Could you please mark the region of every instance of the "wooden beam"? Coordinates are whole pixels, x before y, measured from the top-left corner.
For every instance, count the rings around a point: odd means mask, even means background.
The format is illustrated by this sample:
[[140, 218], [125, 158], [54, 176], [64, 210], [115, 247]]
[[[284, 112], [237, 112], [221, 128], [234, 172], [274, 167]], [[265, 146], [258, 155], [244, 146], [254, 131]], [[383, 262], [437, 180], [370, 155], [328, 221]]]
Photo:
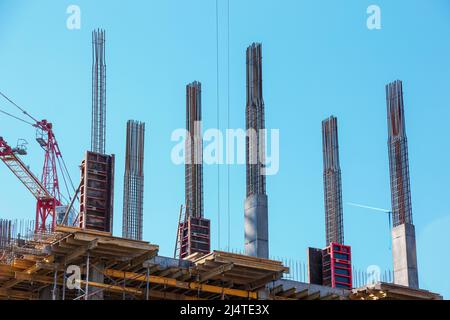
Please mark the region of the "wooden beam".
[[309, 294], [306, 299], [307, 300], [316, 300], [320, 298], [320, 292], [314, 292], [316, 293]]
[[303, 299], [307, 297], [309, 292], [309, 289], [305, 289], [301, 291], [296, 293], [295, 296], [295, 298], [299, 300]]
[[1, 288], [2, 289], [9, 289], [13, 287], [22, 281], [15, 279], [11, 279], [6, 282], [5, 282]]
[[143, 254], [137, 257], [132, 259], [129, 261], [124, 262], [115, 267], [115, 269], [120, 270], [124, 269], [125, 268], [133, 268], [136, 266], [141, 265], [146, 261], [151, 259], [158, 253], [154, 251], [150, 252], [146, 252]]
[[296, 289], [294, 286], [293, 288], [286, 290], [280, 293], [281, 296], [286, 297], [290, 297], [295, 294], [296, 290]]
[[168, 268], [160, 272], [158, 276], [161, 277], [165, 277], [171, 274], [172, 273], [176, 272], [178, 269], [179, 268], [171, 267], [169, 268]]
[[35, 264], [24, 271], [24, 272], [28, 274], [32, 274], [40, 270], [41, 270], [42, 265], [43, 263], [48, 264], [50, 264], [54, 262], [54, 256], [51, 255], [46, 257], [41, 261], [36, 262]]
[[169, 292], [164, 292], [160, 291], [150, 290], [149, 292], [149, 296], [153, 298], [161, 299], [174, 300], [206, 300], [206, 299], [195, 297], [197, 296], [191, 296]]
[[270, 294], [273, 295], [277, 295], [282, 292], [283, 292], [283, 285], [281, 284], [275, 287], [270, 289]]
[[264, 276], [261, 278], [251, 282], [247, 286], [249, 290], [254, 290], [260, 288], [273, 281], [275, 281], [282, 277], [280, 276], [282, 275], [272, 274], [271, 274], [267, 276]]
[[273, 300], [278, 300], [289, 301], [293, 301], [294, 299], [294, 301], [297, 299], [291, 298], [280, 296], [275, 296], [274, 295]]
[[[188, 290], [194, 290], [227, 295], [240, 297], [242, 298], [257, 299], [258, 297], [257, 292], [244, 290], [227, 288], [211, 285], [203, 284], [196, 282], [183, 282], [175, 279], [156, 276], [150, 274], [149, 278], [149, 282], [155, 284], [166, 286], [175, 287]], [[111, 277], [119, 278], [134, 279], [132, 280], [147, 282], [147, 276], [139, 274], [130, 272], [124, 272], [111, 269], [106, 269], [104, 274]]]
[[134, 240], [122, 238], [113, 237], [109, 236], [109, 237], [97, 235], [89, 234], [82, 232], [76, 232], [74, 238], [76, 240], [89, 242], [97, 238], [100, 244], [115, 246], [122, 248], [128, 248], [133, 250], [154, 251], [158, 250], [159, 248], [158, 246], [149, 244], [148, 242]]
[[[143, 294], [142, 290], [140, 290], [133, 288], [108, 284], [101, 283], [89, 281], [88, 283], [89, 287], [94, 287], [103, 289], [106, 291], [108, 291], [120, 293], [128, 293], [132, 294], [141, 295]], [[80, 284], [85, 285], [86, 284], [86, 280], [80, 280]]]
[[253, 261], [239, 257], [240, 258], [229, 258], [218, 256], [219, 257], [215, 257], [215, 262], [227, 263], [232, 262], [237, 266], [241, 266], [253, 269], [257, 269], [274, 272], [289, 272], [289, 268], [281, 265], [270, 263], [266, 263], [257, 261]]
[[[46, 264], [53, 263], [54, 261], [54, 256], [47, 256], [41, 262], [39, 261], [35, 262], [35, 264], [25, 270], [24, 271], [25, 274], [29, 275], [33, 274], [42, 269], [42, 262], [45, 263]], [[17, 277], [15, 272], [14, 277], [14, 278], [7, 281], [2, 287], [2, 289], [9, 289], [15, 286], [23, 281], [22, 279], [18, 278]]]
[[68, 255], [67, 255], [65, 259], [65, 263], [68, 264], [72, 261], [84, 255], [87, 251], [95, 249], [98, 245], [98, 241], [97, 240], [93, 240], [86, 245], [78, 248], [76, 249]]
[[[128, 293], [140, 295], [142, 294], [142, 291], [134, 288], [120, 286], [101, 283], [89, 281], [89, 286], [105, 289], [107, 291], [123, 293], [123, 292]], [[29, 274], [17, 272], [15, 278], [21, 281], [30, 281], [37, 282], [47, 284], [54, 284], [54, 278], [52, 277], [34, 274]], [[86, 284], [86, 280], [80, 280], [80, 284]], [[58, 285], [62, 285], [62, 281], [58, 279], [57, 282]]]
[[171, 275], [171, 278], [177, 279], [178, 278], [185, 274], [187, 274], [187, 271], [180, 269], [180, 270]]
[[28, 300], [36, 298], [31, 292], [27, 291], [23, 291], [7, 289], [0, 288], [0, 296], [16, 299]]
[[234, 264], [232, 263], [228, 263], [215, 268], [208, 271], [200, 274], [200, 282], [204, 282], [210, 279], [223, 273], [231, 270], [234, 266]]
[[320, 300], [338, 300], [339, 298], [339, 296], [335, 294], [329, 294], [324, 297], [320, 298]]

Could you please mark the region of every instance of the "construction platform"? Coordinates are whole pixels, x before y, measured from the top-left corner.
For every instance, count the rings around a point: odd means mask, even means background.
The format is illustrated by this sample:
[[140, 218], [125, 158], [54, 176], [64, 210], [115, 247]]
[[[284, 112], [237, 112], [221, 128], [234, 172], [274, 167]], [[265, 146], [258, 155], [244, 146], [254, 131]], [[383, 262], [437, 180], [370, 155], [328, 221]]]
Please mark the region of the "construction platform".
[[[438, 299], [443, 297], [421, 290], [402, 289], [398, 286], [383, 284], [373, 288], [368, 287], [352, 290], [338, 289], [281, 279], [289, 270], [282, 262], [219, 251], [214, 251], [206, 255], [194, 254], [183, 260], [158, 256], [159, 247], [148, 242], [115, 237], [109, 233], [70, 227], [57, 226], [54, 233], [43, 235], [36, 235], [32, 240], [16, 241], [0, 249], [0, 299], [63, 300], [88, 300], [92, 299], [119, 300], [129, 299], [138, 300], [160, 299], [175, 300], [194, 300], [235, 299], [258, 300], [264, 299], [277, 300], [308, 300], [319, 299], [328, 300], [369, 299], [373, 297], [380, 299], [398, 298], [413, 299]], [[79, 269], [80, 277], [74, 280], [72, 272], [74, 266]], [[67, 283], [77, 284], [77, 288], [68, 289]]]
[[440, 295], [426, 290], [414, 289], [404, 286], [388, 283], [384, 283], [380, 282], [373, 285], [365, 286], [361, 288], [353, 289], [350, 298], [353, 300], [443, 300], [443, 297]]

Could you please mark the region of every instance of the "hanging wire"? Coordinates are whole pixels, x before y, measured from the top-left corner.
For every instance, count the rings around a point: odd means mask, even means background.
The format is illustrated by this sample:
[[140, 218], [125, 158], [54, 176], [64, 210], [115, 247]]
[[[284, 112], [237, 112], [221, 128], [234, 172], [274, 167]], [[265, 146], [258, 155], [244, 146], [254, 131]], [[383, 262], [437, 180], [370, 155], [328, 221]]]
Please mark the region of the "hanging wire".
[[[32, 123], [5, 111], [0, 109], [0, 112], [19, 121], [23, 122], [32, 126], [36, 128], [36, 123], [39, 122], [36, 118], [31, 115], [24, 109], [17, 104], [11, 99], [2, 92], [0, 90], [0, 95], [10, 103], [21, 111], [25, 115], [34, 121], [35, 123]], [[67, 184], [66, 177], [68, 179], [72, 188], [73, 192], [75, 192], [75, 187], [68, 170], [63, 157], [60, 153], [56, 158], [57, 158], [60, 169], [69, 198], [71, 193], [70, 192]]]
[[30, 122], [18, 117], [11, 114], [5, 111], [0, 109], [0, 113], [2, 113], [8, 116], [25, 123], [30, 125], [33, 126], [33, 123]]
[[[63, 179], [64, 185], [66, 189], [68, 195], [70, 196], [71, 193], [70, 193], [66, 179], [66, 178], [63, 171], [61, 170], [60, 169], [61, 173]], [[59, 157], [56, 158], [61, 169], [61, 161]]]
[[68, 177], [68, 179], [71, 185], [73, 192], [76, 190], [75, 186], [71, 178], [64, 159], [61, 154], [60, 157], [61, 160], [63, 165], [62, 167], [67, 175]]
[[0, 95], [2, 96], [9, 102], [21, 111], [22, 113], [26, 115], [34, 121], [37, 122], [39, 121], [32, 116], [25, 110], [22, 108], [9, 98], [3, 93], [0, 90]]
[[[227, 0], [227, 128], [230, 129], [230, 0]], [[230, 248], [231, 230], [231, 225], [230, 202], [230, 163], [227, 163], [227, 204], [228, 230], [228, 248]], [[230, 144], [227, 140], [227, 155], [230, 156], [229, 144]]]
[[[216, 87], [217, 93], [217, 120], [216, 118], [217, 126], [218, 131], [220, 124], [220, 117], [219, 84], [219, 15], [218, 0], [216, 0], [216, 65], [217, 63], [216, 70], [217, 76], [216, 83], [217, 89]], [[218, 156], [217, 173], [218, 178], [217, 179], [218, 188], [217, 189], [217, 199], [218, 213], [217, 211], [218, 219], [218, 247], [220, 250], [220, 192], [220, 151], [217, 147]], [[219, 145], [219, 138], [217, 142]]]

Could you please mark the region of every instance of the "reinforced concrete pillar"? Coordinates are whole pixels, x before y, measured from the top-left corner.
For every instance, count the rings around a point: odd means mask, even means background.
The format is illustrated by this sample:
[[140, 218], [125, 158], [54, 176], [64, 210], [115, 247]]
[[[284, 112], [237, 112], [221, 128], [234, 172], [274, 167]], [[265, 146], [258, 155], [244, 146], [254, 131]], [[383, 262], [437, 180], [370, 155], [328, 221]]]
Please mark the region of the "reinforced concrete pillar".
[[405, 223], [393, 228], [392, 231], [392, 249], [394, 273], [394, 283], [400, 285], [407, 286], [414, 289], [418, 289], [419, 287], [417, 262], [415, 228], [413, 224]]
[[[89, 273], [89, 281], [95, 282], [98, 283], [104, 283], [104, 276], [103, 272], [105, 267], [105, 263], [96, 263], [95, 265], [91, 266]], [[91, 286], [89, 286], [89, 300], [104, 300], [103, 290], [99, 288]]]
[[268, 259], [269, 256], [268, 239], [268, 206], [267, 195], [263, 194], [251, 194], [245, 201], [244, 207], [245, 213], [245, 255]]
[[39, 300], [53, 300], [52, 290], [52, 286], [50, 285], [45, 287], [40, 290], [38, 296], [39, 296]]

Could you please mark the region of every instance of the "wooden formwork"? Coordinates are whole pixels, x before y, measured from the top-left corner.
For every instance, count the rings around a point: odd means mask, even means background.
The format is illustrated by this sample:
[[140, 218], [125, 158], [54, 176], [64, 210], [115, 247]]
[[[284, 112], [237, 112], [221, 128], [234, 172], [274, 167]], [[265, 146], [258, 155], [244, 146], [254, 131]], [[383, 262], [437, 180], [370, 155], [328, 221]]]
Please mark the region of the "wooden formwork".
[[[158, 247], [147, 242], [114, 237], [110, 233], [69, 227], [57, 226], [56, 231], [59, 236], [41, 246], [42, 255], [18, 255], [11, 264], [0, 263], [0, 297], [12, 299], [33, 299], [42, 298], [39, 292], [42, 288], [49, 287], [55, 292], [52, 297], [56, 299], [84, 299], [89, 297], [91, 290], [102, 291], [104, 299], [225, 299], [259, 299], [258, 290], [264, 287], [268, 282], [280, 279], [287, 269], [280, 262], [221, 252], [213, 252], [190, 261], [183, 261], [169, 258], [157, 257]], [[65, 289], [67, 267], [71, 265], [79, 266], [81, 273], [80, 286], [88, 295]], [[95, 271], [102, 274], [102, 282], [94, 281], [87, 275]], [[98, 265], [103, 266], [99, 270]]]
[[[55, 233], [51, 236], [29, 242], [26, 248], [13, 248], [13, 252], [0, 252], [0, 283], [0, 299], [89, 299], [100, 292], [104, 300], [132, 299], [142, 300], [149, 299], [188, 300], [238, 299], [310, 300], [387, 298], [396, 299], [433, 299], [441, 296], [421, 290], [415, 290], [390, 284], [383, 284], [378, 287], [362, 288], [349, 291], [345, 294], [328, 290], [324, 287], [290, 281], [280, 280], [288, 270], [281, 262], [219, 251], [215, 251], [204, 255], [197, 253], [183, 260], [158, 256], [159, 247], [148, 242], [115, 237], [105, 232], [58, 226]], [[67, 289], [68, 276], [68, 266], [78, 266], [81, 274], [79, 291]], [[7, 261], [3, 258], [12, 254], [14, 258]], [[89, 277], [95, 273], [97, 278]], [[45, 295], [45, 290], [51, 294]]]

